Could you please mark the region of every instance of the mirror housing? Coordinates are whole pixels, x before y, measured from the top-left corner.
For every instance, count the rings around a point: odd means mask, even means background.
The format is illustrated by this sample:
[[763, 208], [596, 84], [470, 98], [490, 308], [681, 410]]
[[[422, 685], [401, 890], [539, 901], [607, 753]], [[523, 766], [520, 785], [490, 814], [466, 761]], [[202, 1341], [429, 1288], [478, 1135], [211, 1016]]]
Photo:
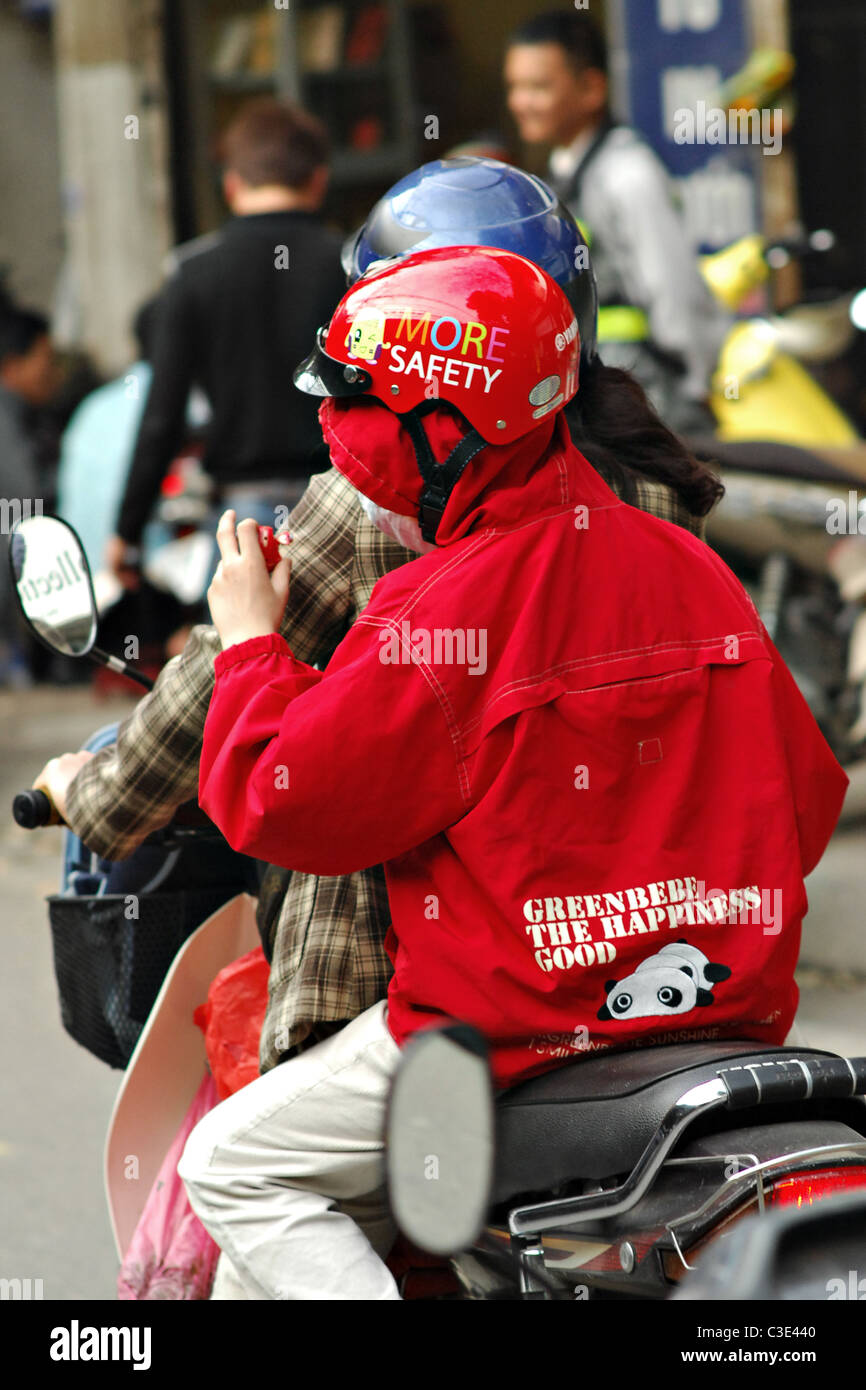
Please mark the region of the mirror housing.
[[391, 1091], [386, 1126], [386, 1170], [389, 1199], [395, 1222], [407, 1238], [418, 1247], [435, 1255], [454, 1254], [471, 1246], [485, 1225], [493, 1182], [494, 1132], [493, 1088], [485, 1041], [475, 1029], [463, 1024], [454, 1023], [422, 1030], [407, 1043]]
[[39, 641], [50, 649], [64, 656], [79, 657], [87, 655], [95, 644], [97, 628], [97, 611], [88, 561], [79, 537], [67, 523], [54, 516], [32, 516], [19, 521], [9, 539], [9, 562], [18, 603], [25, 620]]

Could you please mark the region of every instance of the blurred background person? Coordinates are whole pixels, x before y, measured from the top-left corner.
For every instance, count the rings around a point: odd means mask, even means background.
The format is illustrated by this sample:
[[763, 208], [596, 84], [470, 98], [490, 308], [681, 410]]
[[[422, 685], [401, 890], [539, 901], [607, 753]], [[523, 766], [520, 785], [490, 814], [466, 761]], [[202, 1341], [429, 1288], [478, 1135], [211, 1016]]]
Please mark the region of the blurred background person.
[[[83, 546], [94, 577], [94, 588], [101, 617], [96, 644], [113, 651], [122, 647], [125, 635], [134, 632], [139, 642], [138, 659], [144, 668], [156, 672], [168, 655], [174, 654], [173, 634], [186, 634], [187, 608], [172, 591], [155, 587], [145, 579], [126, 595], [115, 576], [109, 576], [101, 569], [108, 541], [116, 531], [119, 507], [123, 496], [152, 375], [151, 360], [159, 301], [153, 298], [140, 307], [132, 327], [139, 356], [120, 375], [89, 393], [74, 411], [63, 434], [57, 476], [57, 514], [73, 526]], [[142, 559], [151, 560], [172, 537], [172, 532], [161, 520], [148, 521], [142, 535]], [[101, 667], [92, 669], [73, 662], [67, 677], [90, 678], [97, 687], [127, 689], [122, 679]], [[202, 404], [193, 392], [185, 410], [182, 444], [194, 437], [202, 422]], [[196, 609], [192, 615], [196, 620], [204, 614]]]
[[299, 499], [315, 466], [311, 457], [321, 440], [314, 404], [292, 388], [291, 375], [319, 326], [327, 322], [345, 287], [340, 262], [341, 239], [327, 229], [319, 215], [328, 180], [328, 139], [320, 122], [300, 109], [278, 99], [264, 98], [245, 104], [223, 138], [223, 193], [233, 215], [217, 234], [197, 240], [176, 254], [177, 268], [160, 297], [150, 386], [116, 528], [106, 547], [106, 564], [126, 584], [136, 583], [137, 548], [166, 471], [184, 439], [186, 403], [192, 386], [200, 385], [212, 409], [202, 464], [220, 491], [219, 505], [273, 524], [275, 507], [291, 507]]
[[156, 299], [143, 305], [134, 319], [133, 330], [139, 354], [125, 372], [91, 392], [76, 408], [63, 434], [57, 478], [57, 513], [77, 531], [94, 574], [100, 569], [108, 540], [116, 532], [119, 507], [123, 496], [152, 375], [150, 363], [155, 325]]
[[[6, 531], [20, 515], [38, 514], [44, 507], [46, 480], [38, 459], [36, 413], [50, 402], [58, 389], [60, 375], [47, 320], [42, 314], [16, 306], [5, 296], [0, 307], [0, 501], [3, 507], [3, 526]], [[30, 682], [29, 649], [19, 632], [8, 567], [5, 561], [0, 566], [0, 685], [22, 685]]]
[[504, 74], [509, 108], [523, 142], [551, 147], [547, 179], [581, 224], [588, 241], [599, 290], [599, 349], [604, 363], [632, 370], [669, 426], [682, 432], [699, 432], [714, 428], [707, 404], [710, 379], [727, 325], [701, 280], [697, 260], [674, 202], [667, 172], [660, 160], [634, 129], [614, 122], [609, 109], [606, 41], [588, 14], [558, 9], [525, 21], [511, 36], [505, 55]]

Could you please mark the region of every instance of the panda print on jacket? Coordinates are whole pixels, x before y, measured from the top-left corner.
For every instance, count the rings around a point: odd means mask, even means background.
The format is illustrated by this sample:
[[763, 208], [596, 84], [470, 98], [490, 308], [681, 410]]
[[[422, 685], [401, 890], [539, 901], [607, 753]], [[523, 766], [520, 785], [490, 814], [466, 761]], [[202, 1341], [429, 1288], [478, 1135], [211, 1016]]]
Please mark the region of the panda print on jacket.
[[682, 939], [662, 948], [655, 954], [641, 962], [632, 974], [619, 981], [610, 980], [605, 983], [606, 999], [596, 1016], [601, 1020], [620, 1020], [687, 1013], [694, 1008], [711, 1005], [714, 1001], [713, 986], [731, 977], [731, 970], [723, 964], [710, 962], [705, 954]]

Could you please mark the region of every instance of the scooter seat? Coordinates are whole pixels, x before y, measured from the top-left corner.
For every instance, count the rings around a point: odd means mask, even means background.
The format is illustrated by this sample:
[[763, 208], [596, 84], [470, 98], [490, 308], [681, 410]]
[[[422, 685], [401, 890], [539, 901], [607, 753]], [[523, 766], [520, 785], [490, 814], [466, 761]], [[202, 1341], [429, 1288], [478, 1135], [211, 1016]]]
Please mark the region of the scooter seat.
[[492, 1203], [498, 1206], [519, 1194], [548, 1193], [578, 1179], [603, 1179], [630, 1172], [663, 1118], [682, 1094], [701, 1082], [712, 1078], [723, 1064], [748, 1055], [754, 1061], [769, 1060], [784, 1052], [792, 1056], [833, 1056], [825, 1050], [799, 1047], [763, 1047], [747, 1041], [674, 1044], [579, 1057], [504, 1092], [496, 1101], [496, 1162]]
[[844, 485], [857, 489], [866, 487], [866, 446], [861, 443], [844, 447], [829, 447], [818, 452], [812, 449], [774, 441], [723, 441], [711, 436], [694, 436], [686, 440], [698, 458], [718, 465], [721, 469], [756, 473], [786, 480]]

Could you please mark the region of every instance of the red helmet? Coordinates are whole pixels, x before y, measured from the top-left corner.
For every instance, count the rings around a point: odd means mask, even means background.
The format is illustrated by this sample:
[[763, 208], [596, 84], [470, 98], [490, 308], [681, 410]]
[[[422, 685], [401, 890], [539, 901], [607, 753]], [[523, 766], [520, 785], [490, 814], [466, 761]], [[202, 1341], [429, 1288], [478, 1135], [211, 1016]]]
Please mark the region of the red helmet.
[[401, 416], [426, 403], [445, 400], [458, 409], [486, 444], [509, 443], [530, 432], [541, 419], [563, 408], [577, 390], [580, 344], [577, 321], [566, 295], [553, 279], [531, 261], [505, 250], [473, 246], [436, 248], [373, 267], [346, 292], [326, 329], [320, 329], [315, 350], [293, 375], [296, 386], [310, 394], [324, 396], [373, 395]]

